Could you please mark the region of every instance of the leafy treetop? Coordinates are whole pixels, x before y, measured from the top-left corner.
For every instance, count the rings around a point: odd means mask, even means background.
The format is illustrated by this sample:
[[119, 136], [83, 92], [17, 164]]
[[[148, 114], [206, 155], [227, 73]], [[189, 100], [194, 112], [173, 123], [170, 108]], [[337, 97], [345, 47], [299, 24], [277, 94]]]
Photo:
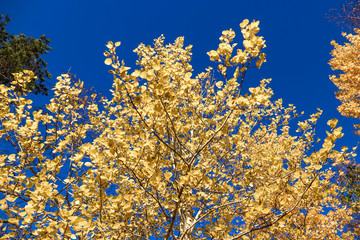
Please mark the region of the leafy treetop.
[[231, 29], [223, 31], [218, 48], [207, 53], [220, 73], [221, 79], [214, 79], [212, 67], [194, 76], [191, 63], [191, 46], [184, 46], [184, 37], [178, 37], [173, 44], [164, 45], [164, 36], [155, 39], [153, 47], [140, 44], [135, 51], [139, 55], [138, 68], [132, 71], [115, 55], [120, 43], [108, 42], [105, 63], [111, 66], [114, 80], [111, 98], [96, 102], [94, 93], [85, 101], [80, 97], [84, 86], [81, 81], [72, 83], [68, 75], [59, 76], [54, 95], [45, 110], [31, 110], [32, 101], [26, 98], [26, 91], [14, 91], [18, 88], [26, 89], [26, 85], [35, 74], [28, 71], [16, 74], [10, 86], [0, 86], [0, 131], [0, 137], [10, 142], [14, 148], [12, 153], [0, 155], [0, 203], [2, 218], [0, 228], [3, 238], [24, 239], [178, 239], [353, 239], [346, 227], [351, 220], [352, 210], [340, 204], [339, 196], [340, 188], [334, 179], [343, 173], [343, 166], [348, 163], [353, 153], [344, 148], [340, 151], [334, 149], [336, 140], [343, 135], [336, 119], [328, 121], [330, 128], [321, 146], [314, 147], [315, 125], [322, 111], [299, 123], [298, 135], [291, 135], [289, 123], [298, 116], [294, 106], [283, 106], [282, 100], [272, 100], [273, 92], [268, 86], [270, 79], [262, 80], [258, 86], [249, 89], [248, 93], [242, 93], [243, 82], [249, 69], [260, 68], [265, 59], [265, 40], [259, 35], [259, 22], [244, 20], [240, 25], [244, 39], [240, 48], [233, 41], [236, 33]]

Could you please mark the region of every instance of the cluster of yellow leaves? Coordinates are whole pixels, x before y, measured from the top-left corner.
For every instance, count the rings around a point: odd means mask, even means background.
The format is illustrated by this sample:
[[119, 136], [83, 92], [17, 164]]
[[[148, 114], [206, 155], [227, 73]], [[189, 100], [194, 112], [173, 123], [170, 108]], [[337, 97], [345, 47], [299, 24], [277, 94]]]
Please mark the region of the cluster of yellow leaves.
[[[328, 121], [331, 129], [322, 145], [314, 150], [314, 128], [321, 111], [299, 124], [300, 135], [291, 136], [289, 123], [297, 114], [294, 106], [283, 107], [282, 100], [272, 100], [273, 91], [268, 87], [270, 80], [262, 80], [259, 86], [250, 88], [248, 94], [240, 94], [247, 69], [261, 66], [265, 59], [263, 38], [255, 35], [259, 32], [258, 22], [245, 20], [240, 26], [244, 39], [244, 49], [238, 49], [233, 57], [235, 31], [223, 31], [218, 49], [208, 53], [224, 78], [214, 80], [212, 66], [194, 77], [191, 61], [191, 46], [184, 47], [184, 38], [178, 37], [173, 44], [164, 45], [164, 36], [155, 39], [154, 46], [139, 45], [135, 51], [139, 57], [137, 64], [139, 68], [131, 72], [116, 56], [116, 49], [121, 43], [108, 42], [105, 63], [113, 68], [114, 81], [111, 99], [96, 100], [96, 95], [83, 97], [83, 82], [73, 82], [68, 75], [61, 75], [55, 87], [55, 96], [46, 107], [46, 111], [29, 111], [31, 102], [17, 93], [13, 87], [0, 86], [0, 108], [5, 110], [0, 112], [0, 136], [14, 145], [14, 153], [0, 155], [0, 214], [7, 217], [0, 221], [3, 238], [66, 239], [176, 239], [183, 240], [204, 238], [221, 239], [338, 239], [352, 239], [344, 229], [351, 219], [351, 211], [340, 205], [337, 199], [339, 189], [332, 179], [342, 173], [341, 166], [348, 162], [350, 152], [334, 150], [335, 141], [342, 136], [341, 128], [336, 128], [336, 120]], [[26, 75], [18, 74], [17, 82], [26, 81]], [[231, 79], [227, 77], [229, 69], [234, 69]]]
[[[350, 117], [360, 119], [360, 49], [360, 29], [355, 29], [355, 34], [349, 34], [343, 33], [343, 36], [345, 36], [349, 42], [346, 42], [343, 46], [333, 41], [330, 43], [334, 46], [334, 50], [330, 53], [333, 57], [329, 63], [333, 70], [340, 70], [341, 72], [338, 76], [334, 75], [330, 76], [330, 80], [334, 83], [339, 90], [336, 94], [336, 97], [340, 100], [341, 104], [338, 108], [338, 110], [343, 116]], [[356, 124], [354, 129], [360, 129], [360, 125]], [[360, 136], [360, 131], [357, 131], [356, 134]]]
[[[239, 75], [239, 69], [242, 73], [247, 70], [252, 60], [259, 56], [259, 58], [256, 62], [256, 67], [260, 68], [263, 62], [265, 62], [265, 53], [260, 53], [261, 49], [266, 48], [265, 42], [261, 36], [255, 36], [259, 31], [259, 21], [254, 21], [249, 25], [249, 20], [245, 19], [240, 25], [242, 34], [244, 39], [243, 42], [244, 49], [237, 49], [237, 52], [235, 56], [232, 56], [233, 51], [237, 44], [238, 43], [230, 44], [235, 37], [235, 33], [232, 29], [223, 31], [220, 40], [221, 42], [217, 50], [213, 50], [208, 53], [211, 61], [215, 61], [219, 62], [218, 68], [225, 78], [227, 78], [227, 71], [229, 67], [238, 66], [235, 71], [234, 78], [237, 78]], [[239, 63], [241, 67], [238, 67]]]

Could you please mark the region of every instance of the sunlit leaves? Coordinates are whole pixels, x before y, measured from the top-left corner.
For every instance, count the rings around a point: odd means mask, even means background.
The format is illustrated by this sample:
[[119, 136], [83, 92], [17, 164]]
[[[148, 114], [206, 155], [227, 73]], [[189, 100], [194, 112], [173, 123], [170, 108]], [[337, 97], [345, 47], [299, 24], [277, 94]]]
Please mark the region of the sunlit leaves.
[[330, 129], [334, 129], [336, 126], [338, 122], [338, 120], [336, 119], [332, 119], [327, 122], [327, 124], [332, 128]]
[[112, 59], [111, 58], [107, 58], [105, 61], [106, 66], [107, 65], [111, 65], [112, 63]]
[[[331, 44], [334, 46], [334, 50], [331, 53], [333, 57], [329, 63], [333, 70], [340, 70], [341, 72], [338, 76], [334, 75], [330, 76], [330, 80], [336, 85], [339, 90], [336, 94], [336, 97], [340, 100], [341, 104], [338, 108], [338, 111], [344, 116], [356, 118], [360, 119], [359, 103], [359, 93], [360, 87], [359, 83], [360, 81], [359, 77], [360, 55], [360, 30], [355, 28], [355, 34], [349, 34], [343, 33], [343, 35], [349, 41], [343, 45], [341, 45], [332, 40]], [[355, 125], [355, 130], [358, 130], [357, 125]], [[355, 133], [360, 134], [359, 131]]]
[[[339, 44], [334, 41], [331, 42], [334, 48], [331, 53], [333, 58], [328, 62], [334, 71], [340, 71], [335, 75], [330, 76], [330, 79], [338, 89], [336, 93], [336, 98], [340, 100], [341, 105], [338, 107], [338, 111], [345, 116], [360, 119], [359, 95], [360, 87], [360, 29], [354, 29], [354, 34], [348, 34], [344, 33], [342, 34], [347, 40], [343, 45]], [[355, 210], [357, 215], [359, 210], [357, 207], [360, 201], [359, 182], [358, 175], [359, 167], [353, 163], [348, 166], [346, 173], [341, 178], [341, 182], [344, 187], [342, 191], [342, 201]], [[360, 229], [356, 229], [359, 224], [359, 220], [358, 218], [354, 225], [357, 227], [351, 229], [360, 236]], [[360, 135], [360, 124], [354, 124], [354, 130], [355, 134]], [[335, 128], [337, 123], [336, 118], [328, 122], [331, 128]], [[349, 155], [356, 156], [355, 152]], [[348, 10], [344, 7], [344, 12]], [[347, 152], [342, 154], [347, 155]]]
[[[321, 147], [314, 148], [314, 129], [321, 110], [298, 124], [299, 135], [292, 136], [289, 123], [297, 114], [294, 106], [284, 106], [281, 99], [274, 101], [269, 79], [262, 80], [248, 89], [242, 89], [246, 72], [266, 62], [265, 54], [261, 52], [265, 46], [263, 38], [258, 36], [260, 22], [245, 20], [240, 26], [244, 40], [242, 45], [235, 43], [235, 30], [223, 30], [217, 50], [210, 50], [208, 54], [214, 65], [195, 75], [191, 64], [192, 46], [184, 46], [184, 37], [180, 37], [170, 44], [166, 44], [163, 35], [156, 39], [151, 47], [141, 44], [134, 50], [138, 55], [137, 67], [132, 71], [115, 53], [121, 42], [106, 43], [105, 62], [114, 78], [111, 99], [97, 100], [96, 94], [84, 95], [83, 82], [74, 80], [66, 74], [60, 76], [54, 88], [54, 96], [43, 111], [30, 110], [31, 102], [16, 92], [15, 88], [26, 84], [26, 74], [18, 75], [16, 85], [9, 87], [0, 86], [1, 105], [5, 110], [0, 113], [1, 126], [0, 131], [1, 137], [14, 144], [12, 153], [0, 155], [1, 209], [7, 217], [5, 236], [37, 238], [48, 236], [61, 239], [98, 239], [102, 238], [135, 239], [241, 239], [246, 237], [256, 239], [284, 238], [285, 235], [295, 239], [337, 237], [351, 219], [346, 208], [341, 208], [335, 203], [339, 187], [330, 180], [337, 175], [329, 167], [340, 166], [348, 161], [349, 151], [343, 148], [342, 152], [333, 150], [336, 140], [342, 136], [341, 128], [336, 128], [333, 120], [329, 121], [330, 129]], [[335, 225], [336, 229], [331, 234], [326, 230]], [[323, 212], [331, 206], [334, 212]]]

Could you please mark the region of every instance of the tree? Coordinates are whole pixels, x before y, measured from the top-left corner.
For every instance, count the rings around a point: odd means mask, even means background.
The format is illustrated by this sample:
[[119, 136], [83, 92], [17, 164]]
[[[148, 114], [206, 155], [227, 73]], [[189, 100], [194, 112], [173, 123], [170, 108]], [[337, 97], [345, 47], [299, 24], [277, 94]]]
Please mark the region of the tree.
[[[348, 41], [343, 46], [333, 41], [331, 43], [334, 47], [331, 53], [332, 58], [329, 63], [334, 71], [340, 71], [339, 75], [334, 75], [330, 76], [330, 80], [334, 83], [339, 90], [336, 94], [337, 99], [339, 99], [341, 104], [338, 108], [338, 111], [344, 116], [360, 119], [360, 60], [360, 29], [354, 29], [355, 34], [350, 34], [342, 33]], [[359, 210], [360, 198], [360, 181], [358, 174], [360, 171], [360, 167], [354, 162], [348, 166], [345, 176], [341, 181], [344, 187], [342, 201], [353, 208], [357, 214], [357, 224], [360, 224], [360, 214]], [[360, 124], [355, 124], [354, 127], [356, 135], [360, 135]]]
[[[360, 81], [359, 77], [360, 71], [360, 30], [355, 28], [355, 34], [349, 34], [343, 33], [343, 36], [345, 36], [349, 42], [348, 42], [343, 45], [341, 45], [332, 40], [331, 44], [335, 47], [331, 52], [332, 58], [329, 63], [333, 70], [337, 71], [338, 70], [342, 72], [338, 76], [334, 75], [330, 76], [330, 80], [334, 83], [339, 90], [336, 94], [336, 98], [340, 100], [341, 104], [338, 108], [338, 110], [341, 114], [345, 116], [360, 119], [360, 97], [359, 93], [360, 87]], [[360, 130], [360, 124], [354, 125], [355, 130], [355, 134], [360, 135], [359, 128]]]
[[330, 20], [334, 21], [343, 26], [349, 26], [350, 28], [359, 27], [360, 27], [360, 1], [358, 0], [349, 0], [349, 1], [342, 4], [341, 8], [337, 9], [333, 9], [330, 13], [328, 17]]
[[14, 145], [13, 153], [0, 155], [0, 203], [2, 220], [1, 231], [3, 238], [22, 239], [182, 239], [349, 239], [353, 236], [344, 228], [352, 219], [352, 210], [340, 204], [340, 188], [335, 181], [354, 153], [343, 147], [341, 151], [334, 150], [336, 140], [343, 135], [336, 119], [328, 121], [330, 131], [320, 147], [314, 141], [314, 128], [321, 111], [298, 123], [299, 134], [291, 136], [289, 123], [298, 116], [293, 105], [283, 106], [282, 100], [273, 100], [268, 78], [261, 81], [258, 87], [249, 88], [249, 93], [242, 93], [243, 83], [247, 72], [254, 68], [260, 68], [265, 59], [263, 37], [257, 36], [259, 22], [244, 20], [240, 25], [244, 40], [242, 49], [231, 43], [236, 35], [232, 29], [223, 31], [218, 48], [209, 52], [210, 59], [217, 67], [222, 79], [216, 79], [212, 67], [194, 76], [191, 63], [191, 45], [184, 47], [184, 37], [178, 37], [173, 44], [164, 45], [164, 36], [155, 39], [153, 47], [140, 44], [135, 51], [139, 55], [138, 68], [132, 71], [115, 55], [120, 43], [108, 42], [105, 63], [111, 65], [114, 78], [112, 98], [96, 101], [93, 93], [84, 105], [80, 98], [83, 86], [81, 81], [72, 84], [69, 75], [58, 76], [54, 96], [46, 107], [48, 112], [31, 110], [32, 101], [26, 98], [26, 84], [35, 76], [28, 70], [17, 74], [10, 86], [1, 85], [0, 136]]
[[40, 93], [46, 95], [48, 90], [44, 83], [46, 79], [50, 79], [51, 75], [46, 68], [47, 64], [41, 57], [42, 54], [47, 54], [51, 48], [47, 45], [51, 42], [43, 34], [38, 40], [32, 37], [28, 37], [23, 34], [15, 35], [11, 35], [6, 30], [6, 26], [11, 19], [7, 16], [0, 15], [0, 83], [9, 86], [10, 82], [14, 79], [13, 73], [21, 72], [24, 69], [33, 71], [36, 74], [37, 78], [29, 82], [27, 88], [36, 94]]

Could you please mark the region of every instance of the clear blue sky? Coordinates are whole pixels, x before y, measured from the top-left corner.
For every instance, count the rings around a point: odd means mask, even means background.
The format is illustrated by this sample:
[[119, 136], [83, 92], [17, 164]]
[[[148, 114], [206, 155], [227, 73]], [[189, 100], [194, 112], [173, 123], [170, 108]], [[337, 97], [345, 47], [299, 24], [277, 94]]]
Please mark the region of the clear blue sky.
[[[306, 116], [315, 112], [317, 108], [323, 109], [324, 113], [319, 124], [320, 135], [322, 139], [327, 119], [338, 118], [346, 133], [340, 144], [354, 146], [359, 139], [352, 132], [352, 125], [355, 121], [341, 117], [336, 108], [339, 104], [334, 95], [335, 87], [328, 77], [332, 72], [328, 64], [332, 47], [329, 42], [333, 39], [343, 43], [342, 29], [334, 23], [329, 22], [325, 17], [329, 10], [340, 6], [342, 0], [304, 0], [300, 1], [286, 0], [263, 0], [251, 1], [235, 0], [229, 1], [223, 0], [191, 1], [187, 0], [177, 1], [172, 0], [164, 1], [114, 1], [80, 1], [70, 0], [56, 1], [34, 0], [30, 1], [22, 0], [0, 0], [1, 14], [9, 14], [13, 20], [6, 28], [13, 34], [23, 33], [28, 36], [38, 37], [44, 34], [52, 41], [50, 45], [53, 49], [45, 58], [48, 63], [48, 68], [53, 75], [51, 83], [55, 83], [57, 76], [69, 69], [88, 85], [94, 87], [109, 97], [109, 90], [112, 84], [112, 76], [107, 72], [109, 68], [105, 65], [103, 53], [107, 40], [123, 42], [118, 51], [119, 58], [124, 59], [128, 66], [134, 67], [137, 57], [132, 51], [140, 43], [151, 44], [154, 38], [164, 34], [168, 42], [172, 42], [177, 36], [184, 36], [187, 44], [193, 44], [193, 67], [197, 74], [210, 64], [206, 52], [217, 48], [221, 31], [232, 27], [240, 37], [239, 24], [244, 18], [260, 20], [261, 33], [266, 41], [267, 61], [260, 71], [254, 71], [247, 76], [247, 86], [256, 86], [261, 78], [273, 78], [271, 85], [275, 93], [275, 98], [283, 98], [284, 102], [296, 104], [299, 112], [304, 111]], [[243, 41], [239, 36], [238, 41]]]

